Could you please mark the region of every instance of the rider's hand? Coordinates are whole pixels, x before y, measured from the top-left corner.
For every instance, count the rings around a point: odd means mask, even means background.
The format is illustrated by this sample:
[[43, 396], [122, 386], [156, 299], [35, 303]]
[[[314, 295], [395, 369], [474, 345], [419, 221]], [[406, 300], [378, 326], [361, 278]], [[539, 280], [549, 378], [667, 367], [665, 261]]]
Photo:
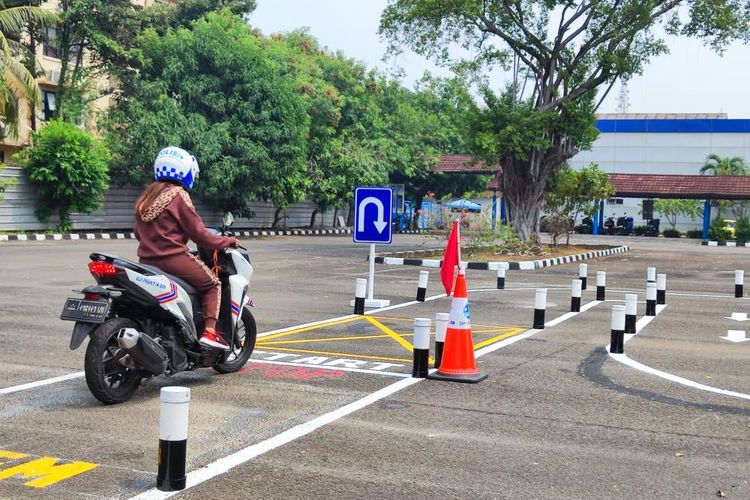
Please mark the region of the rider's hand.
[[240, 246], [240, 240], [234, 237], [230, 237], [230, 243], [229, 247], [234, 248], [236, 248]]

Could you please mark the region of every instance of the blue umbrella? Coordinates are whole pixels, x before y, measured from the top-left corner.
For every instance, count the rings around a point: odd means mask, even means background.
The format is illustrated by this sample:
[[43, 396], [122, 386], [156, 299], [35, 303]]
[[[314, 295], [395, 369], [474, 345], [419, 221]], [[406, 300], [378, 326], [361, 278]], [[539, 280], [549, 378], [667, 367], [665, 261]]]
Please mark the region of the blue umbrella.
[[471, 211], [480, 211], [482, 207], [478, 204], [465, 199], [459, 199], [445, 204], [446, 207], [457, 209], [461, 210], [464, 209]]

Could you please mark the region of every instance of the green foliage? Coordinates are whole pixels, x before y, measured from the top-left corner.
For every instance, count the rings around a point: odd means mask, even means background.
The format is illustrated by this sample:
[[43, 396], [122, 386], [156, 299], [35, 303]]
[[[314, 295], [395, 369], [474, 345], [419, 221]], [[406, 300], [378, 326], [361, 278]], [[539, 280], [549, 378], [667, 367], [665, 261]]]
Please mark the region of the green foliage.
[[191, 28], [170, 29], [163, 36], [151, 29], [145, 33], [140, 43], [144, 64], [128, 93], [123, 95], [111, 112], [108, 138], [115, 155], [113, 170], [118, 182], [143, 183], [150, 177], [153, 158], [158, 150], [170, 143], [191, 150], [201, 166], [201, 176], [196, 185], [198, 194], [219, 209], [248, 215], [247, 201], [261, 199], [283, 206], [300, 199], [307, 182], [305, 138], [309, 122], [305, 103], [290, 79], [284, 77], [279, 63], [271, 58], [258, 35], [254, 34], [242, 19], [225, 11], [219, 14], [212, 13], [194, 22]]
[[[732, 157], [724, 157], [714, 154], [708, 155], [704, 164], [699, 171], [701, 175], [705, 174], [721, 176], [739, 176], [750, 175], [750, 168], [745, 163], [743, 158], [738, 156]], [[717, 200], [712, 200], [712, 206], [717, 207], [717, 215], [720, 219], [722, 210], [732, 210], [737, 218], [745, 217], [749, 204], [745, 201]]]
[[499, 225], [493, 230], [487, 221], [483, 220], [478, 226], [470, 229], [462, 230], [462, 238], [464, 242], [465, 251], [468, 257], [475, 255], [480, 252], [489, 252], [496, 255], [526, 255], [539, 250], [532, 242], [519, 238], [518, 234], [511, 226]]
[[23, 150], [15, 156], [16, 161], [25, 169], [28, 178], [37, 188], [38, 200], [36, 215], [41, 221], [45, 221], [54, 213], [59, 213], [61, 229], [70, 230], [70, 214], [74, 212], [90, 213], [101, 207], [101, 198], [108, 185], [107, 163], [110, 158], [109, 150], [91, 134], [78, 128], [72, 124], [54, 120], [33, 134], [33, 146]]
[[710, 240], [723, 241], [732, 239], [732, 234], [730, 230], [726, 227], [723, 219], [717, 218], [710, 223], [708, 234]]
[[669, 238], [678, 238], [682, 235], [680, 231], [673, 228], [669, 229], [665, 229], [662, 233], [664, 237]]
[[700, 239], [702, 238], [702, 230], [698, 229], [691, 229], [693, 230], [688, 230], [686, 233], [687, 238]]
[[[4, 199], [3, 193], [10, 187], [15, 184], [15, 179], [9, 178], [0, 178], [0, 202]], [[4, 168], [4, 165], [0, 164], [0, 174]]]
[[750, 242], [750, 219], [746, 218], [741, 218], [736, 221], [735, 230], [735, 237], [738, 241], [745, 242]]
[[637, 236], [645, 236], [648, 232], [649, 229], [647, 225], [636, 225], [638, 226], [634, 226], [634, 235]]
[[655, 199], [653, 209], [664, 217], [670, 225], [672, 230], [676, 230], [677, 218], [680, 216], [695, 218], [699, 216], [701, 210], [701, 206], [699, 200], [689, 199]]

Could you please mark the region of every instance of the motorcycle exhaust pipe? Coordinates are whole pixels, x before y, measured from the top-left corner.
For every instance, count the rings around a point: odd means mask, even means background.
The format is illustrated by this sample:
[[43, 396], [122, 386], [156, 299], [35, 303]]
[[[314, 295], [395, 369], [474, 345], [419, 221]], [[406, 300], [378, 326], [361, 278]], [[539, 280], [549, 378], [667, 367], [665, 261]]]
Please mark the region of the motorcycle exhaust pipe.
[[169, 357], [167, 353], [160, 344], [150, 337], [132, 328], [123, 328], [117, 333], [116, 338], [119, 346], [132, 356], [137, 366], [153, 374], [158, 375], [163, 374], [167, 369], [169, 361]]

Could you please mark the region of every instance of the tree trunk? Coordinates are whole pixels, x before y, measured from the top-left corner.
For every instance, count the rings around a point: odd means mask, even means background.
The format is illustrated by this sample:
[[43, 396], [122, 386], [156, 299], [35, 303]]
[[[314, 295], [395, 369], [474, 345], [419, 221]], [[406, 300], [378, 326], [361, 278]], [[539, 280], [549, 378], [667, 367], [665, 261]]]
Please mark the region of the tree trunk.
[[282, 207], [277, 207], [277, 208], [274, 215], [274, 219], [271, 227], [274, 229], [277, 228], [279, 221], [281, 217]]
[[334, 209], [333, 220], [333, 227], [336, 227], [337, 225], [337, 219], [339, 207], [337, 205]]
[[539, 166], [533, 167], [530, 162], [522, 162], [513, 158], [501, 160], [503, 166], [502, 185], [504, 195], [508, 209], [507, 214], [508, 220], [521, 239], [526, 240], [535, 239], [539, 232], [539, 221], [544, 202], [545, 183], [549, 173], [534, 176], [529, 174], [535, 170], [540, 171]]
[[347, 218], [347, 226], [352, 228], [353, 224], [354, 212], [354, 206], [353, 202], [349, 202], [349, 208]]
[[318, 212], [318, 210], [319, 209], [315, 208], [312, 213], [310, 221], [309, 228], [314, 228], [315, 224], [315, 220], [317, 216]]

